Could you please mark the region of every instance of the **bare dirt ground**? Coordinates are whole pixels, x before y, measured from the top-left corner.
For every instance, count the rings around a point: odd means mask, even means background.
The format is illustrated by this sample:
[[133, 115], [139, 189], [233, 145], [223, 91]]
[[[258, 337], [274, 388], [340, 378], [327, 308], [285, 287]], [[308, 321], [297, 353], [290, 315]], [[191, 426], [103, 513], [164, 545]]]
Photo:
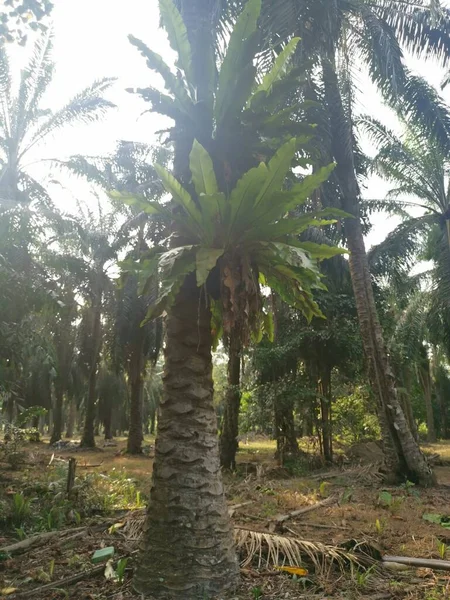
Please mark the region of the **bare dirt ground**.
[[[129, 457], [120, 453], [126, 443], [120, 439], [116, 447], [100, 448], [93, 452], [56, 452], [44, 443], [30, 446], [27, 464], [19, 471], [10, 471], [0, 464], [0, 510], [8, 511], [18, 493], [39, 495], [39, 485], [58, 493], [58, 486], [64, 481], [66, 464], [59, 459], [77, 458], [77, 474], [82, 481], [80, 502], [86, 510], [74, 511], [70, 521], [67, 517], [68, 508], [63, 502], [64, 523], [57, 523], [57, 515], [32, 500], [30, 512], [42, 510], [47, 523], [35, 520], [32, 513], [23, 526], [16, 527], [9, 524], [0, 535], [0, 548], [33, 534], [58, 530], [57, 535], [21, 553], [0, 554], [0, 598], [29, 598], [40, 600], [71, 598], [78, 600], [132, 599], [131, 579], [138, 541], [125, 533], [126, 527], [113, 525], [126, 522], [130, 509], [141, 515], [149, 491], [152, 465], [151, 456]], [[429, 558], [450, 558], [450, 531], [443, 526], [424, 519], [424, 515], [450, 515], [450, 465], [450, 444], [439, 444], [426, 448], [427, 453], [440, 453], [443, 464], [435, 468], [440, 483], [436, 489], [423, 490], [407, 483], [397, 487], [386, 487], [376, 478], [376, 469], [354, 463], [338, 468], [307, 472], [295, 465], [290, 472], [278, 467], [273, 459], [274, 445], [269, 441], [260, 439], [241, 443], [238, 474], [225, 476], [227, 498], [236, 527], [262, 533], [271, 531], [279, 535], [334, 547], [349, 547], [350, 541], [366, 542], [382, 554]], [[318, 569], [306, 556], [303, 566], [309, 575], [299, 576], [276, 570], [267, 561], [267, 548], [263, 544], [254, 551], [253, 560], [243, 568], [240, 588], [228, 597], [236, 600], [253, 599], [382, 599], [436, 600], [450, 597], [450, 573], [419, 568], [392, 572], [375, 566], [368, 571], [350, 564]], [[117, 572], [117, 560], [124, 556], [129, 559], [120, 581], [105, 578], [103, 564], [98, 567], [90, 562], [93, 551], [106, 546], [115, 546], [114, 566]], [[287, 519], [274, 530], [278, 516], [311, 506], [315, 509]]]

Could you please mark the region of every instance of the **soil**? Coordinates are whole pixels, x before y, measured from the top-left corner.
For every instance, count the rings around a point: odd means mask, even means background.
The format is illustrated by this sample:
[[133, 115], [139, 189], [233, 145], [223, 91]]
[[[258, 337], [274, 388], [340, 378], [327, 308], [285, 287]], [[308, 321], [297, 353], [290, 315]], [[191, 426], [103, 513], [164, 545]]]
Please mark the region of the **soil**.
[[[236, 526], [263, 532], [272, 531], [277, 517], [316, 504], [328, 498], [331, 503], [287, 520], [276, 529], [278, 534], [333, 546], [348, 545], [349, 540], [364, 541], [377, 548], [384, 554], [429, 558], [446, 557], [450, 531], [442, 526], [423, 519], [424, 514], [450, 515], [450, 466], [435, 467], [440, 485], [430, 490], [419, 489], [407, 483], [397, 487], [384, 487], [377, 476], [377, 468], [367, 465], [362, 453], [346, 453], [351, 461], [342, 468], [330, 468], [300, 476], [288, 476], [287, 470], [278, 468], [273, 458], [273, 446], [266, 440], [243, 443], [238, 461], [242, 468], [238, 474], [224, 476], [229, 506], [243, 505], [234, 509], [233, 520]], [[53, 600], [67, 598], [78, 600], [126, 600], [134, 598], [131, 586], [132, 569], [138, 543], [110, 525], [123, 521], [125, 512], [92, 515], [73, 525], [73, 531], [62, 532], [46, 543], [0, 561], [0, 598], [31, 598], [35, 600]], [[422, 569], [388, 573], [377, 568], [366, 574], [351, 565], [319, 573], [308, 563], [309, 576], [298, 579], [265, 563], [263, 551], [261, 563], [258, 557], [242, 571], [241, 586], [226, 600], [267, 599], [382, 599], [436, 600], [450, 597], [450, 574]], [[106, 476], [113, 470], [125, 471], [145, 497], [149, 489], [152, 461], [149, 456], [127, 457], [120, 453], [126, 443], [121, 439], [118, 447], [109, 447], [92, 452], [56, 452], [45, 443], [31, 446], [28, 458], [28, 478], [31, 470], [35, 479], [48, 476], [48, 470], [62, 463], [56, 459], [77, 458], [78, 473], [96, 472]], [[93, 574], [92, 554], [97, 549], [112, 545], [115, 549], [114, 567], [119, 557], [129, 557], [123, 583], [105, 579], [103, 569]], [[0, 466], [0, 473], [5, 480], [0, 486], [0, 500], [10, 501], [11, 494], [21, 489], [25, 471], [8, 471]], [[439, 453], [446, 459], [450, 454], [450, 444], [443, 443], [426, 450]], [[0, 540], [1, 548], [18, 540], [9, 529]], [[81, 580], [72, 584], [64, 580], [82, 573]], [[16, 593], [7, 596], [4, 588], [18, 588]], [[371, 448], [365, 455], [376, 456], [375, 448]], [[80, 534], [74, 531], [81, 526], [87, 526]], [[39, 589], [50, 583], [56, 587]], [[48, 466], [53, 453], [52, 465]]]

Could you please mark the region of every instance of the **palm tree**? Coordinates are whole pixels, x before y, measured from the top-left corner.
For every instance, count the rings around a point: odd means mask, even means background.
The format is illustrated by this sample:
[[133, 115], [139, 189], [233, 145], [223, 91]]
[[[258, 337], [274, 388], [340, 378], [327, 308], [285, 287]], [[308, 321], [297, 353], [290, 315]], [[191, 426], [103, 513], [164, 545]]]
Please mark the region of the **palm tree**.
[[96, 82], [75, 96], [64, 106], [55, 112], [45, 109], [42, 104], [44, 95], [52, 79], [54, 67], [51, 57], [52, 47], [52, 39], [49, 34], [38, 39], [34, 46], [27, 66], [22, 70], [17, 93], [12, 96], [13, 78], [5, 45], [0, 45], [0, 201], [9, 205], [19, 203], [27, 205], [37, 201], [45, 209], [45, 202], [50, 202], [49, 195], [43, 187], [29, 172], [32, 151], [62, 129], [69, 126], [92, 123], [100, 118], [114, 105], [103, 98], [104, 93], [113, 83], [112, 79], [104, 79]]
[[[211, 343], [211, 310], [221, 322], [227, 334], [238, 320], [243, 323], [242, 342], [248, 340], [251, 331], [269, 328], [270, 317], [261, 311], [260, 281], [263, 281], [311, 316], [318, 310], [311, 297], [311, 286], [320, 284], [316, 262], [324, 248], [298, 246], [286, 240], [313, 223], [321, 222], [321, 212], [290, 221], [281, 218], [285, 212], [301, 203], [328, 174], [332, 168], [326, 168], [283, 193], [281, 188], [296, 151], [297, 142], [293, 138], [276, 153], [268, 164], [258, 162], [256, 146], [273, 156], [274, 150], [256, 135], [273, 115], [259, 113], [261, 123], [248, 129], [254, 155], [250, 151], [235, 171], [229, 166], [237, 163], [233, 154], [250, 146], [240, 129], [244, 108], [257, 91], [261, 106], [274, 88], [297, 41], [292, 44], [273, 73], [257, 87], [253, 62], [259, 5], [252, 0], [233, 31], [218, 77], [218, 85], [213, 95], [214, 72], [207, 86], [192, 77], [193, 59], [187, 31], [180, 14], [170, 1], [160, 2], [163, 19], [172, 45], [178, 52], [179, 77], [156, 54], [136, 39], [131, 39], [146, 58], [149, 66], [162, 74], [171, 95], [165, 95], [155, 90], [139, 90], [157, 109], [169, 113], [176, 122], [175, 172], [184, 185], [161, 167], [157, 170], [176, 208], [171, 213], [165, 206], [125, 197], [149, 213], [163, 214], [174, 226], [170, 249], [162, 253], [158, 249], [150, 250], [142, 265], [151, 278], [157, 270], [161, 281], [160, 292], [148, 319], [167, 312], [164, 387], [159, 416], [152, 489], [146, 527], [147, 532], [134, 583], [137, 592], [176, 598], [194, 598], [201, 594], [211, 596], [235, 585], [238, 571], [231, 530], [221, 482], [217, 437], [217, 421], [213, 405]], [[285, 122], [268, 139], [283, 135], [287, 128], [296, 126], [285, 112]], [[249, 314], [249, 321], [242, 319], [243, 309]]]
[[123, 246], [124, 242], [116, 225], [117, 217], [114, 213], [104, 214], [99, 205], [99, 216], [84, 206], [78, 204], [79, 212], [78, 221], [72, 221], [72, 226], [59, 241], [61, 252], [53, 257], [54, 263], [60, 271], [71, 277], [74, 282], [74, 292], [83, 296], [83, 305], [80, 311], [81, 320], [78, 330], [78, 340], [76, 344], [78, 351], [78, 363], [86, 378], [88, 389], [85, 402], [85, 418], [81, 446], [89, 448], [95, 447], [94, 424], [96, 414], [98, 369], [104, 337], [103, 332], [103, 315], [114, 310], [114, 287], [109, 271], [117, 257], [117, 253]]
[[[143, 406], [144, 384], [147, 366], [150, 361], [155, 364], [160, 353], [162, 342], [162, 324], [161, 319], [141, 325], [154, 298], [156, 283], [143, 293], [139, 293], [139, 282], [136, 276], [128, 272], [118, 294], [118, 303], [115, 321], [115, 344], [114, 353], [118, 368], [124, 368], [127, 373], [130, 389], [129, 431], [126, 451], [130, 454], [142, 454], [143, 430]], [[133, 252], [129, 260], [134, 256], [138, 258], [143, 251], [142, 240], [138, 244], [138, 252]], [[122, 263], [123, 269], [126, 263]]]
[[77, 316], [77, 304], [75, 298], [74, 290], [69, 279], [64, 283], [56, 301], [55, 316], [51, 325], [51, 329], [53, 333], [56, 359], [55, 398], [53, 418], [53, 428], [51, 436], [50, 443], [53, 444], [62, 438], [63, 428], [63, 409], [64, 395], [67, 394], [70, 387], [70, 375], [74, 358], [75, 332], [74, 322]]
[[270, 39], [282, 42], [294, 34], [301, 37], [300, 56], [315, 57], [315, 64], [320, 68], [329, 120], [330, 143], [326, 160], [336, 159], [335, 179], [343, 209], [356, 217], [346, 221], [345, 234], [350, 252], [350, 266], [359, 319], [370, 378], [375, 392], [385, 448], [386, 460], [391, 475], [404, 476], [427, 485], [434, 481], [431, 471], [410, 431], [397, 397], [396, 388], [375, 305], [360, 216], [360, 192], [355, 170], [354, 137], [352, 118], [353, 99], [351, 69], [352, 60], [363, 60], [368, 66], [370, 75], [388, 102], [395, 106], [401, 105], [406, 114], [417, 119], [425, 130], [433, 132], [448, 149], [449, 114], [434, 90], [419, 78], [411, 76], [405, 66], [400, 43], [417, 55], [438, 57], [444, 64], [449, 56], [445, 49], [450, 47], [449, 28], [449, 10], [438, 8], [438, 3], [433, 3], [431, 7], [402, 0], [387, 2], [383, 0], [368, 1], [324, 0], [318, 2], [285, 0], [281, 3], [268, 0], [264, 6], [264, 26]]
[[[146, 367], [149, 361], [156, 361], [159, 354], [162, 334], [160, 321], [140, 326], [147, 312], [152, 290], [145, 294], [140, 293], [137, 275], [127, 273], [122, 286], [118, 292], [114, 329], [114, 347], [112, 352], [116, 370], [126, 369], [130, 388], [130, 399], [129, 430], [127, 451], [132, 454], [138, 454], [142, 452], [143, 431], [143, 389]], [[152, 164], [156, 159], [161, 164], [167, 164], [171, 152], [165, 149], [152, 147], [142, 143], [120, 141], [112, 155], [104, 157], [94, 157], [74, 156], [65, 161], [58, 161], [59, 165], [109, 192], [115, 190], [122, 193], [141, 194], [147, 201], [158, 201], [164, 193], [164, 189]], [[149, 215], [134, 206], [115, 201], [112, 194], [114, 212], [124, 218], [124, 222], [117, 234], [117, 242], [122, 238], [124, 247], [130, 246], [128, 242], [132, 235], [137, 235], [137, 241], [122, 265], [131, 267], [148, 244], [160, 244], [165, 235], [164, 227], [157, 215]]]

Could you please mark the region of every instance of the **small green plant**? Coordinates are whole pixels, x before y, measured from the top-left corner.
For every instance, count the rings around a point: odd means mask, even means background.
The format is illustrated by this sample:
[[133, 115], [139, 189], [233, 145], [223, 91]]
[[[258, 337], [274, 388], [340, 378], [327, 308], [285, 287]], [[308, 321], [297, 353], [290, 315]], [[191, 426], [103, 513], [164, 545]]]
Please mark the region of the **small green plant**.
[[78, 564], [82, 561], [82, 559], [79, 554], [75, 554], [69, 558], [67, 563], [69, 567], [72, 567]]
[[366, 587], [369, 580], [374, 569], [375, 565], [366, 570], [362, 570], [357, 568], [351, 563], [351, 577], [356, 586], [362, 588]]
[[11, 512], [11, 520], [15, 528], [19, 528], [29, 519], [31, 512], [31, 500], [25, 498], [22, 493], [16, 493], [13, 497]]
[[51, 580], [53, 577], [55, 565], [55, 561], [56, 560], [52, 559], [49, 564], [49, 576]]
[[385, 529], [386, 525], [386, 523], [384, 519], [381, 519], [381, 520], [377, 518], [375, 522], [375, 528], [378, 535], [381, 535]]
[[391, 506], [393, 501], [393, 495], [386, 491], [382, 491], [379, 493], [378, 500], [378, 505], [387, 508]]
[[447, 545], [443, 542], [440, 540], [436, 540], [436, 543], [439, 555], [442, 560], [445, 560], [447, 551]]
[[15, 531], [20, 541], [24, 540], [27, 536], [26, 533], [22, 527], [18, 527], [20, 528], [15, 528]]
[[119, 584], [122, 584], [124, 581], [126, 569], [129, 559], [127, 558], [123, 558], [118, 561], [116, 569], [117, 579]]
[[327, 498], [329, 494], [328, 495], [328, 491], [330, 484], [329, 482], [324, 481], [320, 483], [319, 488], [319, 493], [320, 497], [325, 498]]
[[390, 493], [386, 491], [381, 491], [378, 497], [378, 505], [389, 510], [393, 513], [399, 509], [403, 503], [405, 498], [403, 496], [399, 496], [395, 497]]
[[343, 504], [347, 504], [351, 502], [353, 496], [353, 492], [354, 492], [353, 488], [346, 488], [343, 493], [342, 498], [340, 503]]
[[258, 586], [259, 587], [256, 587], [252, 588], [252, 596], [254, 600], [258, 600], [262, 598], [263, 592], [262, 593], [262, 588]]

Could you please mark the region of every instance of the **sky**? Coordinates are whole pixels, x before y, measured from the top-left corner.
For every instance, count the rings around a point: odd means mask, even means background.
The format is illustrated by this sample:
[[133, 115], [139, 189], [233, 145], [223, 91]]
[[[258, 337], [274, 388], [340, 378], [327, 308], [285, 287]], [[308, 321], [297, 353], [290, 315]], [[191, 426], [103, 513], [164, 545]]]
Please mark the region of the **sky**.
[[[160, 78], [146, 67], [145, 61], [128, 40], [128, 34], [133, 34], [169, 61], [174, 58], [164, 32], [159, 27], [158, 0], [55, 0], [53, 16], [55, 75], [45, 99], [50, 108], [55, 109], [64, 105], [72, 96], [98, 79], [105, 77], [118, 78], [107, 97], [117, 105], [101, 123], [89, 126], [66, 129], [43, 147], [38, 149], [40, 157], [70, 156], [77, 153], [94, 156], [112, 151], [118, 139], [151, 143], [157, 141], [156, 131], [165, 126], [158, 115], [142, 114], [148, 108], [139, 98], [124, 91], [130, 87], [160, 86]], [[395, 116], [383, 105], [377, 92], [363, 71], [358, 74], [359, 91], [357, 109], [359, 113], [374, 115], [393, 128], [397, 126]], [[396, 225], [396, 220], [382, 215], [375, 215], [373, 229], [367, 239], [368, 246], [380, 242]], [[430, 83], [439, 86], [444, 72], [432, 63], [408, 59], [409, 68], [426, 77]], [[372, 177], [363, 193], [368, 198], [383, 198], [390, 185], [376, 177]], [[59, 202], [68, 210], [73, 210], [75, 203], [71, 194], [58, 188]], [[88, 188], [78, 182], [75, 192], [78, 197], [88, 195]], [[443, 95], [450, 104], [450, 88]], [[370, 144], [366, 143], [364, 149], [370, 151]]]

